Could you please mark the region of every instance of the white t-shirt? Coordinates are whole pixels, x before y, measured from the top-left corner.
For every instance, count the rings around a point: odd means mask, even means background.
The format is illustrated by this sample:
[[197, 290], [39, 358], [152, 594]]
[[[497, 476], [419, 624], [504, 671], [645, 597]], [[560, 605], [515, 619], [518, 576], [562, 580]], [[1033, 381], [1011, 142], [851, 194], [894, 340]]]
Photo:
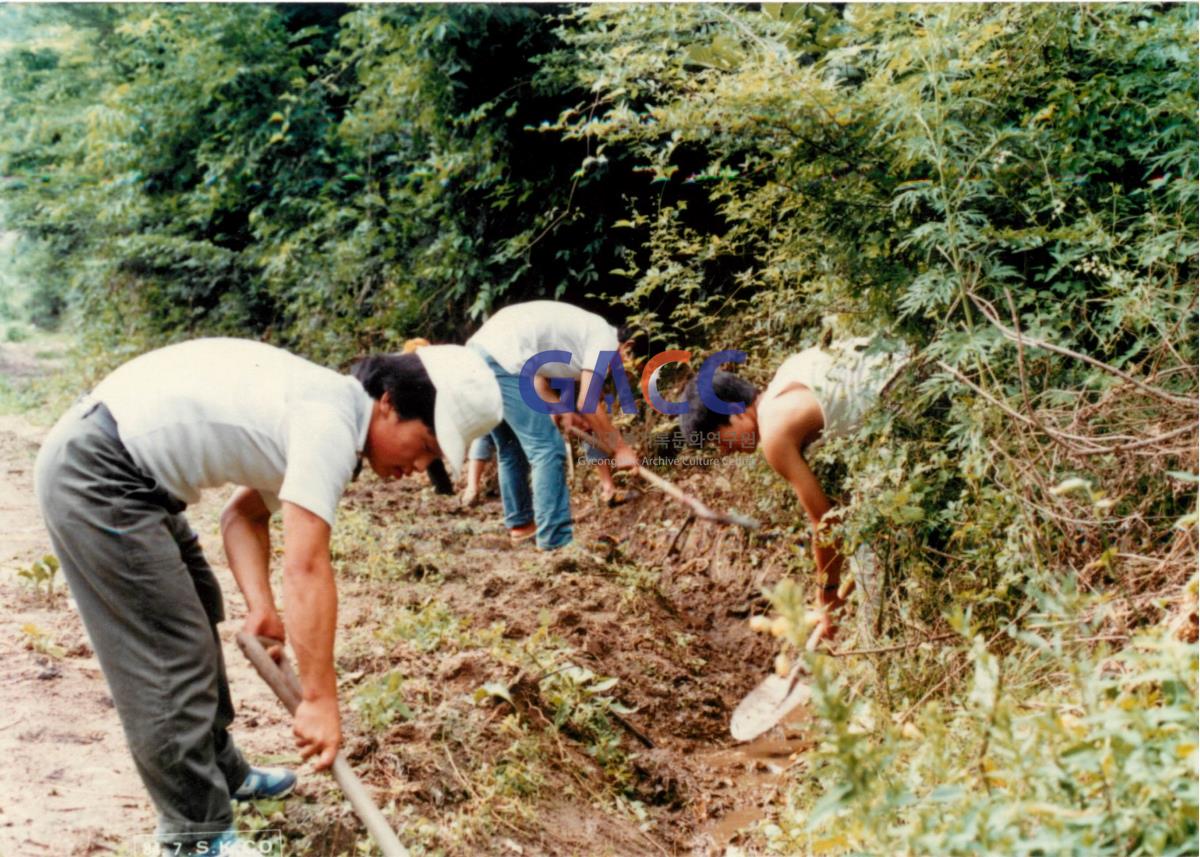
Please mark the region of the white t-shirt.
[[216, 338], [194, 340], [149, 352], [120, 367], [97, 386], [92, 397], [105, 403], [117, 421], [119, 434], [135, 463], [169, 492], [189, 504], [197, 500], [202, 489], [232, 483], [258, 490], [271, 510], [278, 510], [281, 500], [299, 505], [333, 525], [337, 504], [354, 471], [366, 439], [373, 401], [356, 379], [322, 367], [273, 346], [246, 340]]
[[518, 376], [530, 357], [541, 352], [554, 350], [571, 352], [570, 363], [548, 363], [539, 368], [537, 374], [549, 377], [579, 378], [583, 369], [594, 370], [600, 352], [618, 350], [617, 330], [599, 316], [570, 304], [551, 301], [534, 301], [509, 306], [498, 311], [469, 339], [467, 344], [481, 349], [489, 355], [508, 373]]
[[782, 363], [764, 392], [764, 399], [772, 399], [791, 385], [802, 384], [812, 390], [821, 408], [824, 418], [824, 427], [818, 441], [847, 435], [858, 428], [867, 412], [877, 401], [881, 392], [906, 364], [909, 355], [906, 351], [867, 353], [871, 338], [860, 337], [836, 341], [827, 347], [811, 347], [789, 357]]

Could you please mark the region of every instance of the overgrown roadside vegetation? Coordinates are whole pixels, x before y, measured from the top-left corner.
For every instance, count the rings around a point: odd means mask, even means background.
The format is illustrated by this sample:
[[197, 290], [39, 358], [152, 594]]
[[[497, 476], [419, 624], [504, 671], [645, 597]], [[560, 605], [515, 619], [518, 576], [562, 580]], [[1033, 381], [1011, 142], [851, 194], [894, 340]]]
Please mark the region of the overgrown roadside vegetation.
[[[429, 703], [466, 722], [439, 757], [410, 760], [446, 776], [404, 822], [431, 847], [488, 849], [539, 841], [522, 809], [567, 788], [613, 810], [615, 853], [636, 853], [673, 842], [713, 791], [647, 787], [632, 758], [648, 750], [618, 719], [662, 737], [613, 705], [646, 709], [654, 682], [626, 689], [646, 664], [743, 663], [743, 693], [777, 653], [811, 659], [814, 740], [759, 829], [734, 847], [774, 853], [1186, 854], [1197, 851], [1197, 6], [1180, 4], [790, 5], [697, 6], [7, 7], [0, 151], [4, 229], [16, 231], [27, 318], [75, 323], [86, 341], [78, 388], [116, 362], [161, 342], [211, 332], [263, 337], [330, 363], [419, 334], [459, 341], [491, 307], [543, 295], [637, 315], [661, 346], [749, 351], [744, 374], [764, 382], [784, 356], [831, 335], [880, 334], [919, 355], [861, 434], [823, 449], [816, 466], [841, 503], [835, 529], [847, 551], [872, 548], [880, 609], [865, 610], [861, 587], [837, 657], [799, 655], [812, 599], [811, 562], [789, 542], [802, 528], [792, 498], [754, 462], [683, 472], [707, 498], [761, 516], [767, 532], [741, 544], [644, 501], [632, 519], [599, 517], [587, 527], [618, 529], [622, 555], [595, 576], [515, 568], [489, 599], [538, 581], [579, 616], [577, 640], [556, 617], [511, 625], [464, 582], [487, 572], [479, 520], [455, 515], [444, 546], [393, 524], [386, 496], [369, 512], [390, 525], [374, 546], [365, 523], [344, 553], [379, 607], [347, 638], [342, 673], [359, 686], [358, 716], [382, 737], [361, 757], [385, 766], [407, 732], [429, 729]], [[590, 623], [613, 606], [677, 611], [678, 638], [638, 644]], [[718, 741], [735, 689], [732, 683], [707, 707], [694, 741]], [[452, 700], [422, 677], [476, 655], [487, 669], [441, 680], [464, 698]], [[596, 578], [612, 588], [595, 604], [568, 583]], [[777, 637], [751, 635], [744, 619], [772, 614]], [[621, 662], [577, 663], [590, 646], [611, 646]], [[456, 820], [461, 839], [419, 830]], [[511, 692], [542, 676], [536, 699]]]

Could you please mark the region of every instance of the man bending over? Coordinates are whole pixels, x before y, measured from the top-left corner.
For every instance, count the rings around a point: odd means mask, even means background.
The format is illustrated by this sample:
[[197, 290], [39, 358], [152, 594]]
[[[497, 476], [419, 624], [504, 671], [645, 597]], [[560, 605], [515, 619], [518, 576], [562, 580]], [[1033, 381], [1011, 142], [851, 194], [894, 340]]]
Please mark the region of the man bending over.
[[823, 614], [807, 646], [811, 649], [837, 632], [835, 614], [845, 602], [839, 593], [843, 557], [836, 543], [831, 543], [823, 531], [824, 518], [833, 506], [805, 458], [817, 442], [851, 433], [861, 425], [863, 417], [906, 362], [902, 353], [868, 353], [869, 339], [855, 338], [807, 349], [785, 359], [764, 391], [730, 373], [718, 370], [714, 375], [713, 391], [718, 399], [745, 405], [743, 413], [729, 415], [710, 410], [703, 401], [694, 378], [687, 387], [688, 411], [680, 416], [680, 426], [689, 443], [713, 442], [723, 454], [750, 452], [759, 446], [768, 464], [791, 485], [807, 515], [813, 533], [812, 548], [820, 586], [818, 604]]
[[[333, 659], [337, 603], [329, 540], [340, 496], [365, 461], [384, 479], [422, 471], [442, 457], [457, 472], [469, 441], [492, 429], [501, 418], [500, 394], [492, 374], [478, 355], [460, 346], [427, 346], [419, 354], [371, 356], [347, 377], [263, 343], [232, 339], [200, 339], [149, 352], [118, 368], [61, 418], [39, 450], [34, 485], [50, 538], [113, 697], [136, 768], [159, 813], [158, 836], [166, 854], [236, 855], [248, 849], [233, 833], [231, 800], [284, 796], [296, 781], [292, 771], [252, 768], [226, 732], [234, 716], [216, 625], [225, 617], [220, 587], [183, 512], [208, 487], [239, 484], [221, 517], [226, 557], [247, 603], [246, 632], [283, 641], [286, 628], [297, 657], [303, 695], [292, 726], [302, 757], [316, 759], [318, 770], [331, 765], [342, 737]], [[285, 622], [277, 611], [269, 579], [269, 517], [282, 510]]]

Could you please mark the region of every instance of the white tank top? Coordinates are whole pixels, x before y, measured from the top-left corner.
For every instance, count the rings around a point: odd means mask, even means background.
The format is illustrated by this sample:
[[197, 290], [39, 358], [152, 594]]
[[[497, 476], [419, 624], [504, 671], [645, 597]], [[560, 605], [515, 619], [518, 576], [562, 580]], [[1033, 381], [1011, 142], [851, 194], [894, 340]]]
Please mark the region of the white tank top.
[[865, 414], [877, 400], [881, 392], [906, 364], [909, 354], [905, 351], [866, 354], [866, 349], [871, 340], [868, 336], [837, 341], [826, 347], [811, 347], [791, 356], [782, 363], [764, 392], [765, 398], [773, 398], [792, 385], [801, 384], [813, 391], [824, 416], [824, 429], [816, 442], [848, 434], [859, 426]]

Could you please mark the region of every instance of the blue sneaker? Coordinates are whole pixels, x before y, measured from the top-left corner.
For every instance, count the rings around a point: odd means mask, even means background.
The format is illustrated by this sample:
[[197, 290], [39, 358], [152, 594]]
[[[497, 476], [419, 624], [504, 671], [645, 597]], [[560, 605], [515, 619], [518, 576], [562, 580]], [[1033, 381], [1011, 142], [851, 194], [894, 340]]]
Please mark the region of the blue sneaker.
[[231, 796], [232, 800], [239, 801], [274, 799], [284, 798], [292, 792], [297, 780], [295, 773], [285, 768], [263, 768], [251, 767], [244, 781]]

